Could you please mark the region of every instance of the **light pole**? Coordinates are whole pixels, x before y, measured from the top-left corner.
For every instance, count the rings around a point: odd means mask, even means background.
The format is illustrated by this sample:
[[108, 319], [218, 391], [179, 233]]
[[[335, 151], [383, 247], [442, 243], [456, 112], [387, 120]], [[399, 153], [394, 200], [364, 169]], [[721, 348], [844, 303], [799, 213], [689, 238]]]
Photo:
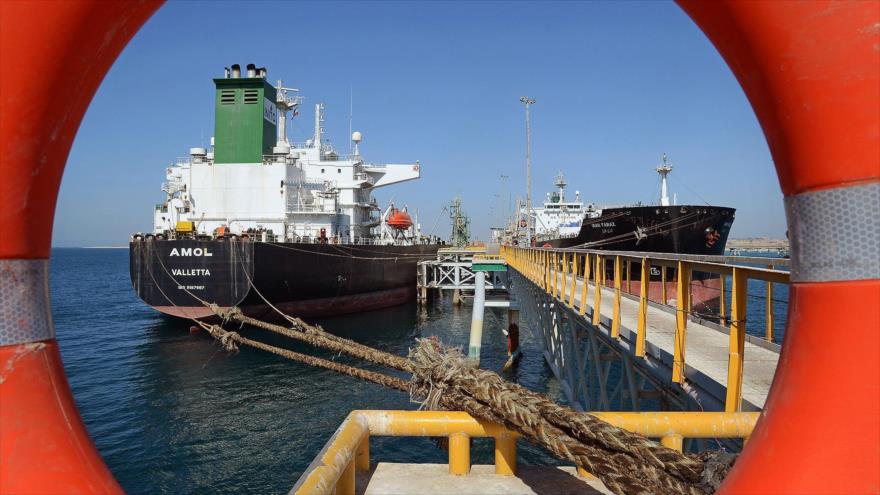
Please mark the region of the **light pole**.
[[527, 242], [530, 247], [531, 244], [533, 225], [533, 219], [531, 185], [531, 156], [530, 133], [530, 106], [535, 103], [535, 100], [524, 95], [520, 100], [525, 106], [526, 132], [526, 141], [527, 193], [527, 202], [526, 206], [527, 212]]
[[510, 195], [508, 185], [509, 176], [504, 174], [500, 174], [500, 177], [502, 185], [501, 197], [501, 201], [503, 201], [505, 196], [506, 196], [508, 200], [504, 206], [504, 220], [508, 225], [510, 222], [510, 212], [511, 208]]

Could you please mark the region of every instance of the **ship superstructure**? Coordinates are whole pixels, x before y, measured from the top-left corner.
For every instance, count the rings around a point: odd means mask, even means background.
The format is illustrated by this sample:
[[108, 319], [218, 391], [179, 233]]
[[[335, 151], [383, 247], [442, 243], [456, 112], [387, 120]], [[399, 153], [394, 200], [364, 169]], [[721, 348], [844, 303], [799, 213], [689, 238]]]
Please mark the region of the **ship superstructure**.
[[543, 203], [543, 207], [533, 209], [535, 236], [538, 242], [549, 239], [574, 238], [579, 234], [585, 212], [584, 205], [581, 201], [579, 191], [575, 191], [575, 201], [567, 201], [565, 195], [567, 183], [561, 170], [554, 179], [555, 191], [547, 193], [547, 200]]
[[153, 233], [133, 235], [130, 246], [131, 278], [135, 290], [144, 301], [161, 312], [179, 317], [200, 318], [213, 315], [206, 303], [239, 308], [247, 314], [271, 317], [276, 309], [304, 317], [355, 312], [386, 307], [415, 298], [416, 262], [436, 256], [438, 239], [421, 236], [417, 218], [392, 203], [381, 209], [371, 192], [378, 188], [420, 178], [420, 162], [405, 164], [371, 164], [360, 155], [361, 133], [352, 132], [352, 153], [342, 156], [324, 136], [323, 104], [315, 104], [314, 133], [304, 144], [291, 143], [286, 134], [287, 121], [297, 116], [302, 103], [298, 90], [268, 83], [266, 69], [250, 64], [244, 77], [238, 65], [226, 69], [224, 77], [215, 79], [215, 131], [209, 148], [191, 148], [189, 156], [166, 168], [165, 201], [154, 208]]
[[251, 65], [243, 78], [236, 66], [226, 70], [226, 77], [216, 79], [215, 134], [210, 148], [191, 148], [189, 159], [180, 159], [166, 169], [166, 181], [162, 187], [168, 198], [154, 209], [154, 234], [170, 238], [214, 238], [220, 235], [244, 235], [284, 242], [312, 242], [318, 239], [345, 244], [410, 244], [418, 241], [418, 222], [404, 228], [390, 226], [387, 219], [399, 210], [391, 204], [381, 210], [371, 192], [377, 188], [420, 178], [420, 164], [374, 164], [366, 162], [360, 154], [361, 132], [352, 133], [353, 153], [343, 156], [324, 136], [324, 104], [314, 105], [314, 135], [302, 144], [289, 142], [286, 130], [288, 118], [298, 116], [302, 102], [298, 90], [284, 87], [280, 79], [274, 87], [266, 80], [266, 70]]

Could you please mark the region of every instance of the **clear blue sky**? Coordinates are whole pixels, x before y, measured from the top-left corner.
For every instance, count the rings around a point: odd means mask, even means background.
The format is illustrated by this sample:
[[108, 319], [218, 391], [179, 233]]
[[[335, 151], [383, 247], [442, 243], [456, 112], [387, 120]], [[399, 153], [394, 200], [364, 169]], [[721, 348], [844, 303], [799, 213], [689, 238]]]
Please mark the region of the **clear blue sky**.
[[[689, 18], [673, 3], [653, 2], [490, 2], [171, 2], [162, 7], [129, 44], [102, 84], [79, 130], [64, 177], [55, 224], [55, 246], [124, 245], [133, 231], [150, 231], [153, 205], [161, 201], [165, 166], [193, 146], [206, 145], [213, 131], [213, 77], [221, 77], [225, 65], [251, 63], [268, 67], [270, 78], [301, 89], [307, 105], [292, 126], [292, 137], [301, 142], [311, 133], [312, 104], [326, 102], [327, 130], [337, 148], [347, 150], [349, 88], [354, 93], [354, 128], [363, 132], [362, 152], [371, 162], [422, 162], [422, 179], [376, 192], [382, 204], [391, 199], [419, 210], [423, 231], [430, 231], [444, 205], [459, 194], [472, 218], [476, 235], [484, 239], [506, 205], [500, 174], [510, 175], [510, 193], [525, 196], [524, 113], [519, 97], [525, 94], [538, 100], [533, 107], [533, 195], [543, 199], [557, 170], [564, 170], [572, 192], [579, 188], [585, 200], [598, 203], [654, 202], [659, 194], [655, 167], [664, 151], [676, 167], [669, 179], [680, 202], [708, 203], [738, 208], [732, 236], [784, 236], [785, 226], [782, 198], [764, 137], [740, 87], [716, 51]], [[440, 218], [438, 232], [447, 235], [450, 221]]]

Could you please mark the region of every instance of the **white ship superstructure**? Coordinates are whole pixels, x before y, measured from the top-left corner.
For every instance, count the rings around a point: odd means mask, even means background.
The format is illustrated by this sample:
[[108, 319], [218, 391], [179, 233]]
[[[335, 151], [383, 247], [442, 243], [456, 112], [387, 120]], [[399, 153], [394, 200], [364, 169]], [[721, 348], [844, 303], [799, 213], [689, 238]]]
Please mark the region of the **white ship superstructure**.
[[575, 201], [567, 201], [565, 197], [565, 190], [567, 183], [561, 171], [555, 178], [556, 191], [547, 194], [547, 201], [543, 203], [543, 207], [533, 209], [535, 234], [538, 240], [549, 238], [561, 238], [576, 237], [580, 231], [585, 212], [584, 205], [581, 201], [579, 191], [575, 191]]
[[[405, 208], [398, 210], [392, 204], [381, 210], [372, 193], [373, 189], [420, 178], [420, 164], [373, 164], [365, 162], [360, 153], [361, 132], [352, 133], [353, 153], [343, 157], [323, 136], [323, 104], [315, 104], [314, 135], [304, 143], [297, 145], [288, 140], [286, 131], [288, 115], [296, 117], [302, 102], [297, 90], [284, 87], [280, 80], [275, 87], [261, 88], [262, 104], [257, 101], [257, 90], [244, 89], [244, 98], [230, 92], [227, 99], [223, 90], [241, 76], [236, 65], [232, 70], [227, 69], [225, 79], [216, 79], [218, 91], [217, 134], [223, 133], [223, 112], [237, 104], [245, 111], [262, 112], [266, 133], [277, 129], [276, 143], [257, 151], [260, 161], [215, 163], [215, 140], [224, 139], [219, 135], [211, 139], [211, 148], [192, 148], [189, 156], [168, 167], [162, 189], [167, 193], [167, 201], [156, 206], [154, 217], [154, 235], [170, 238], [213, 238], [225, 235], [245, 236], [280, 242], [319, 242], [369, 244], [408, 244], [421, 242], [417, 222], [410, 221]], [[241, 77], [240, 82], [265, 79], [266, 71], [249, 65], [247, 78]], [[237, 129], [233, 137], [240, 140], [252, 139], [244, 133], [250, 132], [260, 139], [259, 131]], [[223, 155], [235, 157], [238, 150], [234, 147]]]

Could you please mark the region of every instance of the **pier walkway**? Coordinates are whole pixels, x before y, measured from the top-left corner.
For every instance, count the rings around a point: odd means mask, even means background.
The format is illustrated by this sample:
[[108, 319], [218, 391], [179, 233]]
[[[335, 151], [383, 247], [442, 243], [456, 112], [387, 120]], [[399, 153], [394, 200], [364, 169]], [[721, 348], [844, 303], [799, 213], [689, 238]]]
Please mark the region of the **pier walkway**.
[[[679, 407], [729, 411], [760, 410], [764, 405], [779, 359], [779, 346], [773, 343], [773, 283], [788, 283], [788, 272], [742, 265], [746, 263], [785, 264], [784, 260], [576, 250], [506, 248], [502, 253], [519, 276], [512, 280], [517, 290], [526, 292], [520, 299], [525, 307], [523, 316], [544, 338], [545, 357], [573, 406], [586, 410], [606, 410], [628, 407], [638, 411], [641, 397], [662, 394], [679, 397]], [[748, 279], [767, 282], [767, 315], [766, 322], [746, 321]], [[692, 310], [692, 290], [702, 290], [704, 298], [707, 286], [690, 281], [694, 272], [715, 273], [715, 311], [701, 307], [701, 312]], [[663, 274], [660, 300], [649, 300], [649, 287], [638, 280], [650, 278], [651, 270]], [[621, 360], [623, 367], [618, 384], [611, 383], [607, 362]], [[766, 326], [765, 339], [744, 333], [746, 324]], [[657, 392], [645, 390], [647, 380]], [[686, 297], [676, 297], [680, 290]]]

